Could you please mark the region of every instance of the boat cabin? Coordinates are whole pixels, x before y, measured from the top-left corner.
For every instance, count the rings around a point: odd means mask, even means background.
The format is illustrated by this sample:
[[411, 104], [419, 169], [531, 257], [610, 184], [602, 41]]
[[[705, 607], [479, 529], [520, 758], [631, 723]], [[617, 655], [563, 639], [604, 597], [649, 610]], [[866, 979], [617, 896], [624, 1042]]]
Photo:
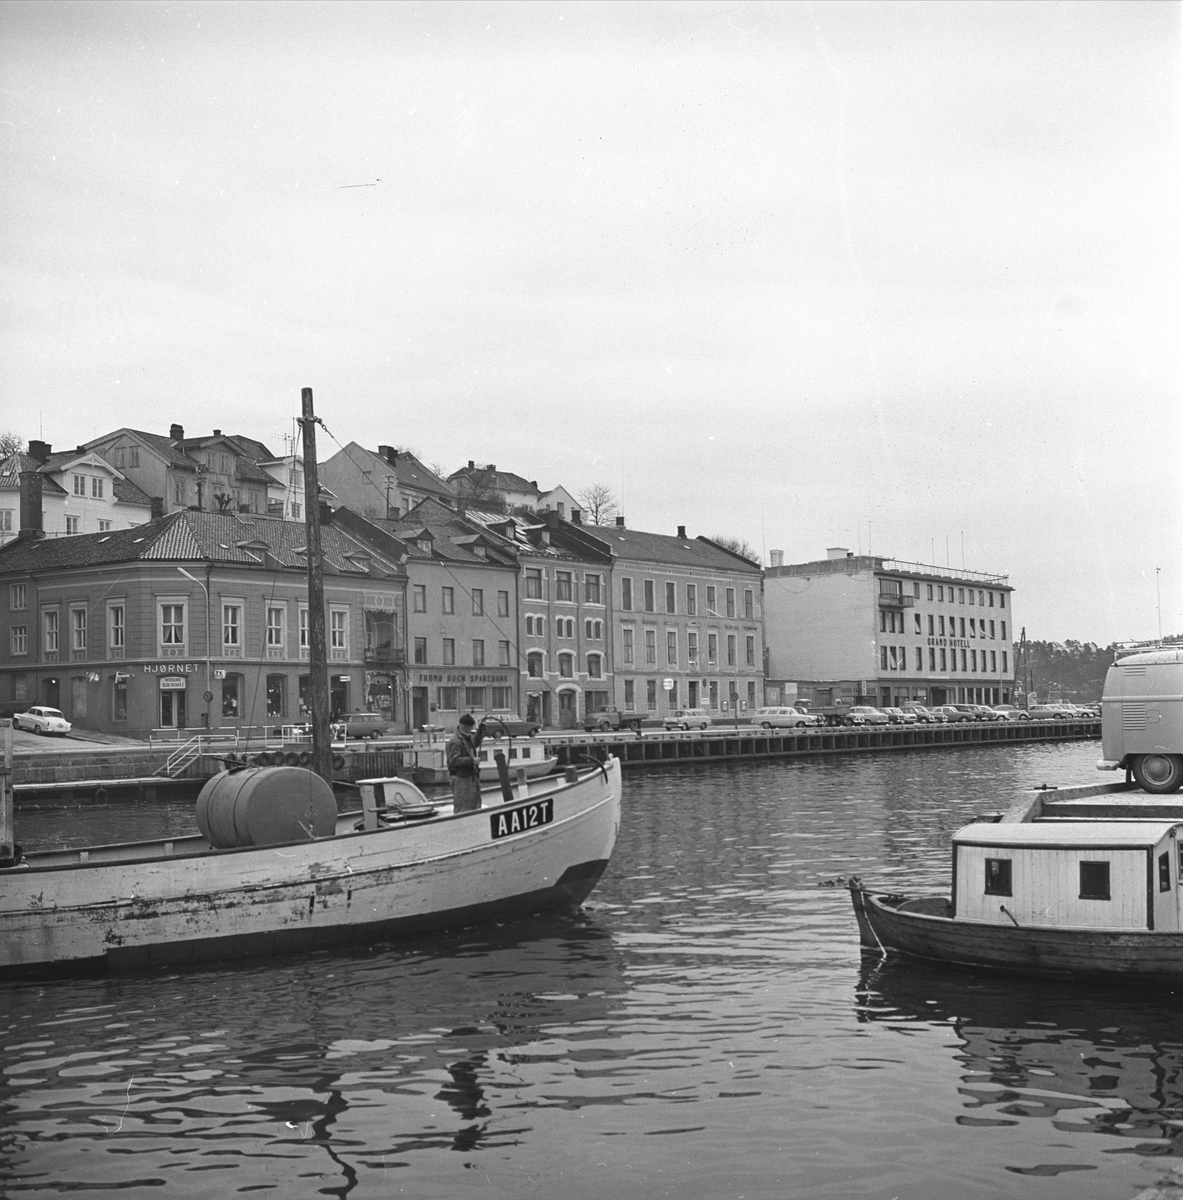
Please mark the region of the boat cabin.
[[1179, 840], [1183, 824], [1162, 821], [1100, 822], [981, 823], [962, 828], [953, 837], [953, 914], [956, 919], [1002, 925], [1169, 931], [1182, 931]]

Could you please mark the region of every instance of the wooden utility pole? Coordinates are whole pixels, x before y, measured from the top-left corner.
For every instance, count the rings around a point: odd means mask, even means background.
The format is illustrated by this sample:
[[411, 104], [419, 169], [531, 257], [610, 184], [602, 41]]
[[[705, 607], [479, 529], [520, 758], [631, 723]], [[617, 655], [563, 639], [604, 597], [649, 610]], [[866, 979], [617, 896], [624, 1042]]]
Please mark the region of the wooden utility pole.
[[12, 864], [15, 858], [14, 845], [13, 759], [13, 726], [11, 720], [0, 720], [0, 866]]
[[312, 770], [332, 785], [332, 751], [329, 729], [329, 697], [325, 610], [323, 587], [319, 492], [312, 388], [302, 388], [302, 431], [307, 551], [309, 641], [309, 701], [312, 717]]

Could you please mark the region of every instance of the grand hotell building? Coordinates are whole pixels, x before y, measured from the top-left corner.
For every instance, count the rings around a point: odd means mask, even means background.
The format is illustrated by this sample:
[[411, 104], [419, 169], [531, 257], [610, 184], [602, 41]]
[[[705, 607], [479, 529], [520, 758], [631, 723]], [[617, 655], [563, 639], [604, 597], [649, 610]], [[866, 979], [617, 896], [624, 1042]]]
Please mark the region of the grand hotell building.
[[765, 692], [768, 703], [791, 703], [798, 698], [822, 707], [841, 702], [895, 707], [908, 700], [930, 705], [962, 702], [992, 704], [1011, 702], [1014, 690], [1012, 590], [1007, 576], [901, 561], [832, 547], [824, 560], [785, 565], [781, 551], [771, 551], [772, 565], [765, 570], [764, 619], [769, 661]]

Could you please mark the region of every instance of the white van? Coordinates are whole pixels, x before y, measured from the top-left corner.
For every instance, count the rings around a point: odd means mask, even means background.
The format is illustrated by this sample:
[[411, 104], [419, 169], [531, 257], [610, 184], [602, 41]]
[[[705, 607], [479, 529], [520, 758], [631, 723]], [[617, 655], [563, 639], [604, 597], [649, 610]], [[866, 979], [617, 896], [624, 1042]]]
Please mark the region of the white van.
[[1155, 649], [1133, 653], [1115, 662], [1107, 673], [1102, 700], [1102, 758], [1096, 766], [1106, 770], [1128, 769], [1146, 793], [1167, 793], [1177, 791], [1183, 783], [1183, 649]]

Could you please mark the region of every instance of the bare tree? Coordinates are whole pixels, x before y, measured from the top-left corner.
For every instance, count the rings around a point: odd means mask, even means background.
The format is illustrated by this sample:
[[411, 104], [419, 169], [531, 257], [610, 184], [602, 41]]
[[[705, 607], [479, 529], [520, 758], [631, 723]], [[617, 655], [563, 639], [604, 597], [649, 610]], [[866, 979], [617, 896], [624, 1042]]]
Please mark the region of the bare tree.
[[487, 467], [473, 469], [451, 483], [457, 494], [469, 501], [475, 506], [498, 512], [504, 511], [506, 506], [505, 494], [496, 488], [497, 473]]
[[607, 526], [613, 523], [617, 510], [616, 502], [609, 488], [602, 484], [592, 484], [578, 493], [584, 519], [584, 523], [596, 526]]
[[23, 453], [25, 449], [24, 439], [18, 434], [12, 431], [0, 432], [0, 458], [6, 458], [13, 454]]
[[714, 535], [710, 540], [722, 548], [747, 559], [757, 565], [760, 565], [760, 556], [750, 545], [746, 540], [734, 536], [724, 535]]

